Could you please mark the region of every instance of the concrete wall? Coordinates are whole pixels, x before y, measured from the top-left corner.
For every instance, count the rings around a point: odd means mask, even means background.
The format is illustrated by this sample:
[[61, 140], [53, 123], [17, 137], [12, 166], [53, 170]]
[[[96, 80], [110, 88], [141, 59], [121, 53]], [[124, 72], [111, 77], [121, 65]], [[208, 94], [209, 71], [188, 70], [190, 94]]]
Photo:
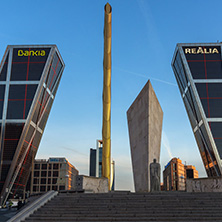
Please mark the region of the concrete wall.
[[150, 192], [150, 179], [149, 166], [153, 159], [155, 158], [159, 164], [160, 154], [160, 149], [162, 129], [163, 112], [150, 82], [148, 81], [135, 100], [128, 110], [127, 113], [128, 124], [130, 143], [133, 171], [135, 190], [137, 192]]
[[216, 177], [214, 178], [205, 178], [191, 179], [187, 179], [186, 184], [186, 188], [187, 192], [222, 192], [222, 177]]

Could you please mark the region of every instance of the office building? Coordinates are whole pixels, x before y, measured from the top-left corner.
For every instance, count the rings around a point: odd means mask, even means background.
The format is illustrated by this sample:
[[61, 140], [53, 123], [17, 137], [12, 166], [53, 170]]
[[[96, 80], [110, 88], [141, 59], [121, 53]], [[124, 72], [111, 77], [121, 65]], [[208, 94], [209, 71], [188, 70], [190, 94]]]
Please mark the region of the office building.
[[178, 158], [172, 158], [166, 166], [163, 172], [163, 182], [164, 182], [163, 186], [163, 190], [170, 191], [184, 191], [186, 188], [186, 179], [189, 178], [198, 178], [198, 172], [194, 166], [190, 165], [184, 165], [180, 159]]
[[221, 135], [222, 129], [222, 70], [221, 49], [222, 43], [193, 43], [189, 44], [177, 44], [172, 63], [173, 70], [180, 90], [181, 95], [187, 111], [191, 125], [207, 174], [209, 177], [218, 176], [222, 176], [222, 139]]
[[76, 177], [79, 173], [77, 169], [65, 158], [49, 158], [48, 160], [44, 159], [36, 159], [33, 164], [31, 173], [30, 192], [31, 194], [35, 193], [46, 192], [52, 190], [74, 190], [76, 186]]
[[162, 128], [163, 112], [160, 105], [152, 86], [149, 80], [145, 85], [139, 94], [130, 107], [127, 112], [128, 126], [130, 143], [132, 164], [134, 181], [135, 191], [138, 192], [150, 192], [150, 164], [156, 159], [157, 163], [159, 163], [160, 157], [160, 148], [161, 142]]
[[[90, 159], [89, 176], [100, 177], [102, 177], [102, 158], [103, 144], [102, 140], [97, 140], [96, 143], [96, 149], [90, 148]], [[114, 190], [115, 188], [115, 161], [113, 160], [111, 160], [110, 175], [110, 186], [111, 190]]]
[[179, 190], [181, 191], [185, 190], [185, 182], [186, 184], [185, 177], [185, 171], [184, 164], [182, 164], [182, 161], [178, 158], [173, 158], [165, 167], [164, 171], [163, 172], [164, 190], [169, 191], [175, 191]]
[[8, 197], [13, 198], [15, 195], [22, 196], [30, 173], [32, 161], [34, 160], [51, 108], [64, 68], [64, 63], [58, 50], [56, 45], [24, 45], [20, 46], [8, 46], [3, 57], [0, 67], [0, 121], [1, 125], [0, 142], [0, 181], [1, 205], [4, 205]]

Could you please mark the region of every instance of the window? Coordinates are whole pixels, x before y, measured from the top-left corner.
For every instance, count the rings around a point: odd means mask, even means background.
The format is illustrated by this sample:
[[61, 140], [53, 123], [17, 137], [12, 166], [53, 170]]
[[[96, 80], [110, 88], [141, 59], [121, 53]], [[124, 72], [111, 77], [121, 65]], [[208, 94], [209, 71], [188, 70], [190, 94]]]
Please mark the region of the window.
[[40, 164], [35, 164], [34, 169], [40, 169]]
[[46, 184], [46, 179], [44, 178], [45, 179], [41, 179], [41, 184]]
[[40, 173], [39, 175], [39, 171], [34, 171], [34, 177], [39, 177]]
[[59, 164], [53, 164], [53, 169], [59, 169]]
[[53, 177], [58, 177], [58, 171], [54, 171], [53, 173]]
[[41, 171], [41, 177], [46, 177], [47, 173], [47, 171]]
[[46, 186], [40, 186], [40, 192], [45, 192], [46, 190]]
[[42, 169], [47, 169], [47, 164], [42, 164]]

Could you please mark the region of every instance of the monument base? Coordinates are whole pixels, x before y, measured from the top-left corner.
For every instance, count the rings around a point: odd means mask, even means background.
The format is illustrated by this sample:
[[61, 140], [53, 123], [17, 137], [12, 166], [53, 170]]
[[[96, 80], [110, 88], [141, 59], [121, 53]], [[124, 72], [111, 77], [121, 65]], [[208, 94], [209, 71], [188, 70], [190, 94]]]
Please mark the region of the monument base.
[[106, 178], [101, 178], [93, 177], [82, 175], [78, 175], [76, 178], [76, 191], [81, 191], [93, 193], [105, 193], [109, 192], [108, 183], [108, 179]]
[[211, 178], [205, 178], [191, 179], [187, 179], [186, 182], [186, 191], [189, 192], [222, 192], [222, 177], [213, 177]]

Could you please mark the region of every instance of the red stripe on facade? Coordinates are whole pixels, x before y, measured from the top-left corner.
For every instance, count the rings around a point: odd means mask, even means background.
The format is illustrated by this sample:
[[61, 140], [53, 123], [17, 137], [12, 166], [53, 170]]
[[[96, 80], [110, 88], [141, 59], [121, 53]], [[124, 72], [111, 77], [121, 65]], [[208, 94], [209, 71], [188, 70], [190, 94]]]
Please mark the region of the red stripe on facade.
[[200, 99], [222, 99], [222, 97], [200, 97]]
[[32, 64], [45, 63], [45, 61], [40, 62], [42, 61], [38, 62], [12, 62], [12, 64], [29, 64], [27, 63]]
[[8, 101], [26, 101], [24, 100], [28, 101], [32, 101], [32, 99], [8, 99]]
[[[204, 60], [186, 60], [189, 62], [204, 62]], [[206, 60], [206, 62], [221, 62], [222, 60]], [[205, 54], [204, 53], [204, 55], [205, 55]]]

